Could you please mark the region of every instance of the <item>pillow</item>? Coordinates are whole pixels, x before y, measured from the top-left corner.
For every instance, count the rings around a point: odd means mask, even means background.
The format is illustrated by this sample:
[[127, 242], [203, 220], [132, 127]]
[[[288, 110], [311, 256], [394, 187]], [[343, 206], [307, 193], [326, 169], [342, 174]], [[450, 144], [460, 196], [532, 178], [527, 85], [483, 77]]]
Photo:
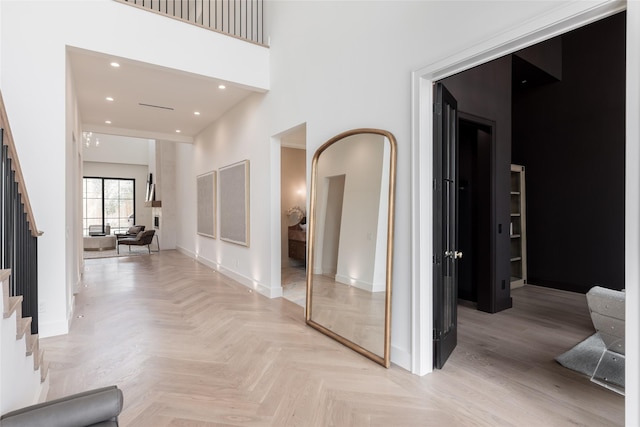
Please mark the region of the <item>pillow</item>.
[[137, 235], [142, 230], [140, 226], [133, 226], [128, 229], [127, 234], [133, 235]]

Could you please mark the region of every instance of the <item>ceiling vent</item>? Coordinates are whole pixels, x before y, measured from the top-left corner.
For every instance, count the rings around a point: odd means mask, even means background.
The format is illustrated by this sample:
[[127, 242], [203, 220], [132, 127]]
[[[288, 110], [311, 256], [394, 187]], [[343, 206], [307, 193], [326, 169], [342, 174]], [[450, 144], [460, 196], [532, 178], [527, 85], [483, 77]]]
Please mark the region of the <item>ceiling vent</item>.
[[140, 107], [141, 106], [160, 109], [169, 110], [173, 111], [175, 109], [171, 107], [170, 107], [154, 105], [153, 104], [139, 103]]

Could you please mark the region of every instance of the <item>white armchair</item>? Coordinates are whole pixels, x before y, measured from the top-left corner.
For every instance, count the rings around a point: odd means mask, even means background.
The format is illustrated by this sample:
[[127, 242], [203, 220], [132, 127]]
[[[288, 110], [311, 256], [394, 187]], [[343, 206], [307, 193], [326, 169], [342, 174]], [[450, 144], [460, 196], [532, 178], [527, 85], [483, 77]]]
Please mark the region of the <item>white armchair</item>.
[[587, 294], [587, 300], [593, 324], [604, 344], [605, 348], [591, 379], [595, 382], [624, 395], [624, 387], [619, 384], [624, 384], [625, 360], [625, 292], [605, 288], [595, 285]]

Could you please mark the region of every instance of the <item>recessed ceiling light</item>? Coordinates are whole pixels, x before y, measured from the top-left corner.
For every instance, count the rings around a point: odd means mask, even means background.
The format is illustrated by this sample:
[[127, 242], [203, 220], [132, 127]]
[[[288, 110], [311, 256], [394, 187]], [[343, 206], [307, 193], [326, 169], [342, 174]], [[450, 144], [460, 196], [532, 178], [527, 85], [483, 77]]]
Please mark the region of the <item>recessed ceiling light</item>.
[[110, 97], [106, 97], [106, 100], [109, 101], [114, 101], [114, 98], [109, 96]]
[[176, 132], [177, 133], [181, 133], [181, 130], [177, 129]]
[[194, 114], [195, 115], [199, 116], [201, 113], [199, 111], [195, 111]]
[[109, 120], [105, 120], [106, 125], [107, 124], [111, 124], [112, 122]]
[[221, 84], [217, 87], [220, 89], [226, 89], [226, 86], [222, 84]]
[[110, 65], [115, 68], [121, 67], [119, 66], [121, 65], [117, 62], [111, 62]]

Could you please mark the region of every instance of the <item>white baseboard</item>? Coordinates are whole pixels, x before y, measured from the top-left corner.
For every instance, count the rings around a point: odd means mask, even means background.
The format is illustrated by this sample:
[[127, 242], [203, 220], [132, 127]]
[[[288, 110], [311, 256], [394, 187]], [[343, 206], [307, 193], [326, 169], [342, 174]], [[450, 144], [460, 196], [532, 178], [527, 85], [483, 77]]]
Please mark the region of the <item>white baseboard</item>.
[[399, 348], [391, 344], [391, 362], [408, 371], [411, 371], [411, 356], [410, 352], [404, 349]]
[[196, 253], [192, 251], [180, 246], [176, 246], [176, 250], [181, 253], [193, 259], [196, 259], [197, 257]]
[[199, 262], [228, 277], [251, 289], [252, 289], [269, 298], [276, 298], [282, 296], [282, 287], [271, 288], [261, 283], [256, 280], [243, 275], [242, 274], [227, 268], [213, 261], [201, 256], [196, 255], [194, 258]]
[[355, 287], [369, 292], [373, 292], [373, 286], [371, 283], [365, 282], [350, 278], [346, 276], [336, 274], [335, 281], [346, 285]]

